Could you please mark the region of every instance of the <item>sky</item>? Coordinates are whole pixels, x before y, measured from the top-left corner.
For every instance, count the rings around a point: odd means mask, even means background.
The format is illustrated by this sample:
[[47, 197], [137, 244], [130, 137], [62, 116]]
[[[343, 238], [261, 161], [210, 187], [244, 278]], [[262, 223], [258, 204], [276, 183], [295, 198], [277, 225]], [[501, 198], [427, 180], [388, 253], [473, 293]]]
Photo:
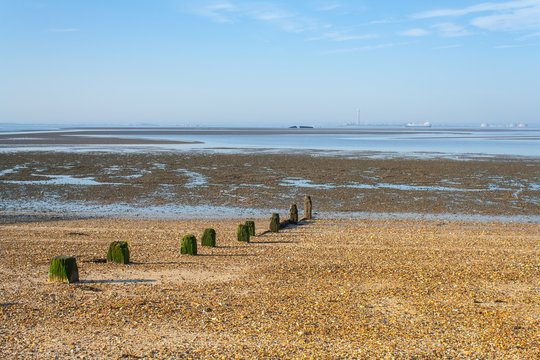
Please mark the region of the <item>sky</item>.
[[371, 125], [430, 122], [434, 125], [526, 123], [540, 125], [540, 0], [490, 1], [435, 0], [385, 1], [320, 0], [291, 1], [207, 0], [0, 0], [0, 123], [47, 123], [81, 125], [275, 126], [294, 125], [337, 126], [356, 121], [358, 109], [361, 123]]

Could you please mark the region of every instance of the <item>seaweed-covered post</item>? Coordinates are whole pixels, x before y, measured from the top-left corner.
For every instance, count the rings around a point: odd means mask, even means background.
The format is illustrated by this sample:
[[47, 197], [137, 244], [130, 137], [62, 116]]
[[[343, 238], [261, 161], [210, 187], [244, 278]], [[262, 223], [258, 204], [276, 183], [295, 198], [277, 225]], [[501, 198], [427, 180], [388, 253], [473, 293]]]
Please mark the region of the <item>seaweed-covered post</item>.
[[251, 236], [255, 236], [255, 222], [251, 220], [247, 220], [245, 224], [248, 228], [249, 234]]
[[275, 233], [279, 232], [280, 225], [280, 221], [279, 214], [277, 213], [273, 213], [270, 220], [270, 231]]
[[297, 224], [298, 222], [298, 212], [296, 204], [295, 205], [294, 203], [290, 205], [289, 216], [289, 222], [292, 224]]
[[181, 243], [181, 254], [197, 255], [197, 244], [196, 237], [190, 234], [188, 235], [183, 236]]
[[57, 256], [51, 259], [48, 280], [50, 282], [54, 282], [56, 281], [68, 283], [78, 282], [79, 278], [78, 269], [75, 257], [63, 256]]
[[304, 218], [307, 219], [312, 219], [312, 202], [311, 197], [306, 195], [304, 199]]
[[130, 260], [130, 254], [129, 250], [128, 243], [124, 241], [115, 241], [111, 243], [107, 252], [107, 262], [113, 262], [121, 264], [128, 264]]
[[208, 228], [209, 229], [205, 229], [202, 235], [201, 240], [201, 244], [202, 246], [215, 247], [216, 245], [216, 233], [214, 229]]
[[241, 225], [238, 225], [237, 233], [237, 237], [238, 241], [241, 241], [249, 243], [250, 241], [250, 236], [248, 226], [244, 224], [239, 224]]

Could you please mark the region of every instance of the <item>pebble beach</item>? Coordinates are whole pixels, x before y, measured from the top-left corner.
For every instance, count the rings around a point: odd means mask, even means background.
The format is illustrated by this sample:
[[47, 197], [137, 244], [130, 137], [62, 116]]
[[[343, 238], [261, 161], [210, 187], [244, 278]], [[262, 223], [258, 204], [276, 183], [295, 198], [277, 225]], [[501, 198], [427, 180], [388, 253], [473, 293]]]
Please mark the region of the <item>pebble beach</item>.
[[[540, 278], [539, 249], [540, 229], [537, 224], [487, 223], [404, 220], [352, 220], [317, 218], [284, 228], [278, 233], [266, 233], [268, 220], [256, 219], [257, 234], [248, 244], [236, 241], [236, 227], [242, 219], [224, 219], [211, 221], [169, 220], [95, 219], [15, 223], [1, 225], [0, 264], [0, 352], [3, 358], [137, 359], [186, 358], [198, 359], [245, 358], [295, 359], [299, 358], [492, 359], [537, 359], [540, 355]], [[75, 256], [79, 265], [80, 283], [47, 283], [49, 260], [58, 253]], [[180, 237], [190, 232], [198, 237], [207, 226], [217, 231], [217, 248], [200, 247], [198, 256], [180, 255]], [[127, 265], [103, 263], [109, 242], [118, 240], [130, 243], [131, 263]]]

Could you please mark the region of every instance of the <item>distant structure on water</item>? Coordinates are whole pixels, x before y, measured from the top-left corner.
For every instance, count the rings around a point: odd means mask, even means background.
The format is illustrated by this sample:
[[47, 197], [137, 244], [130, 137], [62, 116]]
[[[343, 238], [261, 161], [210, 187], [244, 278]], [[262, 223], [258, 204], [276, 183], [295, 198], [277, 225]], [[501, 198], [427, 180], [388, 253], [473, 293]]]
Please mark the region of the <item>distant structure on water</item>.
[[[345, 126], [352, 126], [359, 127], [361, 126], [360, 119], [360, 110], [358, 107], [356, 114], [356, 121], [354, 122], [346, 123]], [[367, 117], [364, 123], [364, 126], [368, 126], [368, 124]]]
[[431, 126], [432, 126], [430, 122], [418, 123], [414, 123], [410, 122], [406, 124], [405, 127], [412, 127], [431, 128]]
[[526, 128], [528, 125], [524, 123], [521, 123], [517, 124], [513, 123], [505, 125], [493, 125], [495, 124], [482, 123], [481, 126], [483, 128], [499, 128], [503, 127], [510, 128]]

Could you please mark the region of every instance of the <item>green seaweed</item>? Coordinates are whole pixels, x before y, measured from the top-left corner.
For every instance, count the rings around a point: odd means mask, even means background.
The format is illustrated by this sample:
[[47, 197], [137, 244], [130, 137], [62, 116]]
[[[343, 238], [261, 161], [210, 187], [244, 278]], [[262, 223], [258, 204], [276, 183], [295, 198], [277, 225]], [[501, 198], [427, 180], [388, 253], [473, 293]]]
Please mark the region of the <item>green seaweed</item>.
[[246, 242], [249, 243], [250, 241], [250, 236], [248, 226], [244, 224], [239, 224], [241, 225], [238, 225], [237, 233], [237, 237], [238, 241]]
[[249, 220], [244, 224], [248, 227], [249, 235], [251, 236], [255, 236], [255, 222], [250, 220]]
[[49, 282], [56, 282], [73, 283], [79, 281], [79, 277], [77, 263], [75, 257], [63, 256], [57, 256], [51, 259], [48, 279]]
[[195, 236], [190, 234], [188, 235], [183, 236], [181, 243], [181, 254], [197, 255], [197, 241]]
[[204, 231], [201, 238], [201, 244], [202, 246], [215, 247], [216, 245], [216, 233], [214, 229], [208, 228], [204, 230]]
[[107, 256], [107, 262], [114, 262], [120, 264], [128, 264], [130, 261], [130, 254], [128, 244], [126, 241], [115, 241], [110, 244], [108, 249]]

